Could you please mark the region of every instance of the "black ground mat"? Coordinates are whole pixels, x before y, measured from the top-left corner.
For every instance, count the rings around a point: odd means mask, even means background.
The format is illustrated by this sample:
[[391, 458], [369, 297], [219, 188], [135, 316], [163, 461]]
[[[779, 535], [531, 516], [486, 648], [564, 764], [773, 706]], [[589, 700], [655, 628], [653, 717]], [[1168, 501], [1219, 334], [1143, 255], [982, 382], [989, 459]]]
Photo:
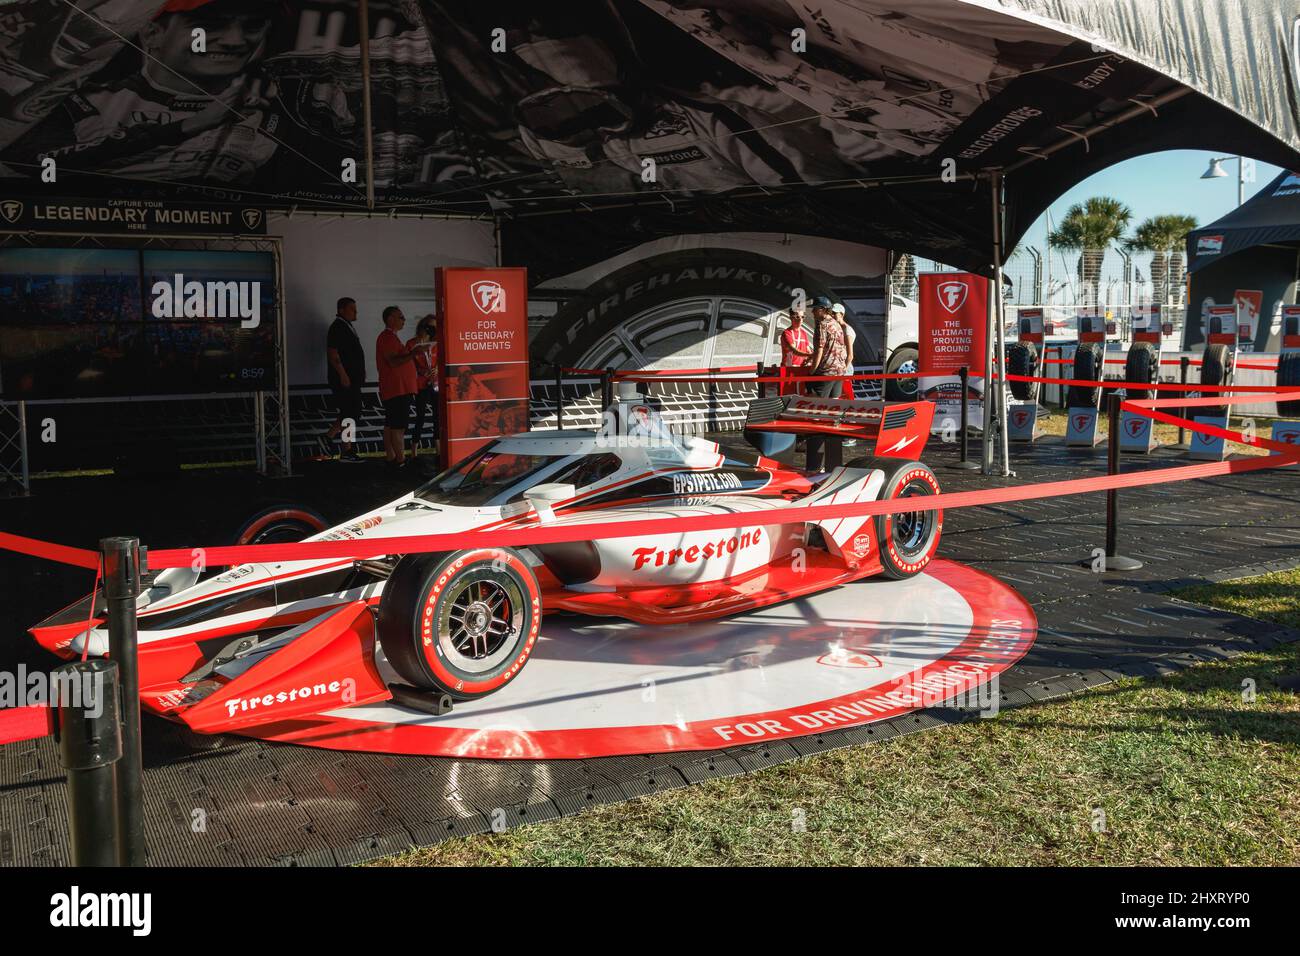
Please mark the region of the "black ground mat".
[[[203, 739], [162, 721], [145, 719], [145, 785], [150, 862], [162, 865], [349, 864], [458, 836], [535, 822], [708, 779], [735, 775], [821, 751], [893, 737], [972, 718], [971, 712], [939, 708], [883, 722], [790, 740], [705, 752], [545, 762], [465, 760], [338, 753], [224, 737]], [[1040, 628], [1036, 646], [999, 682], [1003, 707], [1019, 706], [1100, 686], [1126, 676], [1152, 676], [1300, 638], [1300, 634], [1178, 600], [1167, 592], [1186, 585], [1300, 565], [1300, 470], [1292, 468], [1123, 491], [1121, 551], [1147, 562], [1138, 572], [1100, 574], [1083, 565], [1103, 542], [1104, 494], [1019, 502], [947, 513], [941, 555], [977, 566], [1012, 584], [1035, 606]], [[39, 482], [33, 499], [0, 502], [0, 529], [87, 548], [101, 535], [131, 532], [153, 547], [213, 544], [260, 500], [305, 500], [336, 520], [396, 496], [419, 479], [371, 464], [322, 466], [302, 478], [272, 483], [237, 474], [188, 473], [169, 482], [92, 479]], [[57, 751], [49, 739], [0, 747], [0, 864], [53, 865], [68, 861], [66, 807]], [[89, 589], [86, 573], [0, 553], [5, 609], [0, 641], [0, 667], [47, 663], [22, 629]], [[1078, 477], [1104, 472], [1104, 449], [1080, 454], [1051, 439], [1014, 451], [1019, 483]], [[954, 458], [951, 448], [935, 445], [927, 455], [948, 490], [987, 487], [988, 479], [943, 467]], [[1179, 460], [1165, 451], [1149, 459], [1125, 459], [1124, 468], [1169, 467]]]

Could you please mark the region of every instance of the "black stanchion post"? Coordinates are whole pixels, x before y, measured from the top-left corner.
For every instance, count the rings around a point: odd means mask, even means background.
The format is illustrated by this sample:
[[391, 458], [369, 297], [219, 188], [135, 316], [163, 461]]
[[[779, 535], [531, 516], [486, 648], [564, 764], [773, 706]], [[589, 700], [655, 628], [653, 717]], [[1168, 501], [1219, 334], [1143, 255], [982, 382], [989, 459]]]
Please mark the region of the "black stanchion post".
[[[1190, 363], [1190, 359], [1187, 355], [1180, 356], [1180, 384], [1186, 386], [1188, 379]], [[1181, 450], [1189, 450], [1190, 446], [1187, 441], [1186, 431], [1184, 427], [1180, 425], [1178, 431], [1178, 441], [1175, 447]], [[1179, 398], [1187, 398], [1187, 393], [1185, 387], [1179, 394]]]
[[110, 658], [118, 663], [121, 692], [122, 755], [117, 775], [120, 863], [126, 866], [143, 866], [145, 862], [143, 819], [143, 800], [136, 605], [140, 582], [140, 551], [138, 539], [129, 536], [101, 539], [104, 591], [106, 599]]
[[117, 765], [123, 753], [119, 719], [119, 670], [116, 660], [97, 659], [71, 662], [54, 669], [50, 682], [57, 691], [57, 723], [61, 762], [67, 773], [69, 826], [72, 865], [106, 867], [119, 865], [119, 853]]
[[613, 387], [614, 369], [608, 366], [602, 374], [601, 381], [602, 411], [607, 412], [613, 404]]
[[[1064, 371], [1064, 346], [1058, 346], [1056, 352], [1056, 357], [1058, 360], [1056, 367], [1058, 372], [1052, 377], [1061, 378], [1072, 378], [1072, 373]], [[1068, 411], [1068, 403], [1069, 387], [1064, 385], [1058, 384], [1058, 409], [1062, 411]]]
[[563, 430], [563, 367], [561, 363], [557, 362], [555, 366], [556, 417], [556, 422], [557, 430]]
[[969, 449], [969, 436], [968, 432], [969, 422], [968, 389], [969, 372], [968, 367], [964, 366], [958, 370], [961, 391], [960, 402], [960, 433], [959, 438], [960, 460], [950, 467], [962, 470], [977, 470], [981, 467], [979, 463], [970, 461], [968, 457]]
[[[1141, 561], [1118, 554], [1118, 489], [1112, 489], [1107, 492], [1106, 521], [1105, 570], [1130, 571], [1139, 569], [1144, 566]], [[1120, 473], [1120, 408], [1122, 400], [1118, 394], [1111, 394], [1109, 398], [1108, 417], [1108, 475], [1115, 476]]]
[[757, 398], [765, 398], [767, 393], [767, 383], [761, 380], [765, 378], [765, 367], [762, 363], [758, 363], [756, 367], [756, 376], [759, 381], [757, 383]]

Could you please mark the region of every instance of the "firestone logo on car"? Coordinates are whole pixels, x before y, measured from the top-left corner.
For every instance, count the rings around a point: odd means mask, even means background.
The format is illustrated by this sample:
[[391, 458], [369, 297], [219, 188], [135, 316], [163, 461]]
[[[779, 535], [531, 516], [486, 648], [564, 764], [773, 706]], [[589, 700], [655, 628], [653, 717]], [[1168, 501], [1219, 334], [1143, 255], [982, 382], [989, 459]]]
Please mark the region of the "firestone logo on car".
[[472, 284], [470, 288], [472, 298], [476, 307], [484, 314], [503, 313], [507, 311], [505, 290], [498, 282], [490, 280], [483, 280]]
[[758, 528], [739, 535], [700, 545], [693, 545], [686, 549], [678, 548], [663, 550], [650, 547], [636, 548], [633, 553], [635, 560], [634, 571], [652, 564], [656, 568], [674, 565], [678, 563], [691, 564], [701, 561], [734, 554], [738, 551], [760, 544], [762, 540], [763, 529]]
[[342, 694], [344, 687], [352, 681], [342, 681], [335, 679], [327, 683], [323, 682], [252, 698], [233, 697], [225, 702], [228, 717], [233, 717], [237, 712], [252, 711], [260, 706], [265, 709], [277, 704], [281, 704], [325, 695]]

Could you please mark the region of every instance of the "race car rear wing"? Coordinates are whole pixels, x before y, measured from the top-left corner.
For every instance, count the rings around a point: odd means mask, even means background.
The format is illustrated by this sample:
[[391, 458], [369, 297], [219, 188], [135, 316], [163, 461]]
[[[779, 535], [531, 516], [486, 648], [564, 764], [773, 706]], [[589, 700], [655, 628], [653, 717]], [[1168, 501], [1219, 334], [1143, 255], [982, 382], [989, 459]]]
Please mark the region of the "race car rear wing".
[[784, 396], [757, 399], [751, 402], [744, 429], [745, 439], [767, 457], [788, 463], [798, 437], [812, 435], [853, 438], [870, 444], [866, 453], [876, 456], [918, 460], [929, 436], [935, 405], [926, 401], [896, 403], [837, 399], [812, 396]]

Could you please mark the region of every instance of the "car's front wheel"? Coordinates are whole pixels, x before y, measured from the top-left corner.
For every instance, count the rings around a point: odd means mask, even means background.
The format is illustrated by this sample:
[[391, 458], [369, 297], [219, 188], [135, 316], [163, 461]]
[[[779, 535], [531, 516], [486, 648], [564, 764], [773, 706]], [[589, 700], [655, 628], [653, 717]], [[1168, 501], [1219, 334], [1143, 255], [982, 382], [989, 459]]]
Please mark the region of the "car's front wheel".
[[408, 556], [400, 561], [387, 582], [380, 605], [377, 626], [378, 639], [388, 661], [403, 679], [417, 687], [441, 691], [462, 702], [495, 693], [513, 679], [527, 663], [538, 637], [542, 612], [540, 589], [532, 569], [516, 550], [497, 548], [484, 548], [446, 554]]

